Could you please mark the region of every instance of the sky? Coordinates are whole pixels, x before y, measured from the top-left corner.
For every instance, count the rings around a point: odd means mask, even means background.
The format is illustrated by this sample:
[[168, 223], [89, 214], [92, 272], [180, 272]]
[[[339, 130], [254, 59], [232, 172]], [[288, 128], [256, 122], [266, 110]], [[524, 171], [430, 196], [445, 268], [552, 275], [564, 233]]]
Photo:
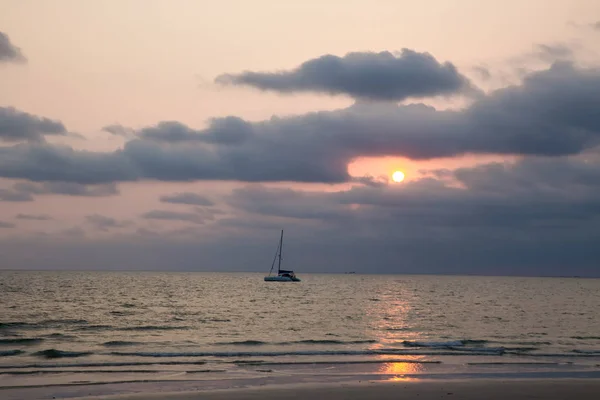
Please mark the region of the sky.
[[[165, 271], [268, 271], [284, 228], [284, 267], [301, 273], [413, 273], [600, 277], [600, 13], [597, 0], [527, 0], [326, 1], [226, 0], [221, 1], [155, 0], [52, 1], [0, 0], [0, 269], [160, 270]], [[395, 170], [406, 174], [402, 183], [390, 179]]]

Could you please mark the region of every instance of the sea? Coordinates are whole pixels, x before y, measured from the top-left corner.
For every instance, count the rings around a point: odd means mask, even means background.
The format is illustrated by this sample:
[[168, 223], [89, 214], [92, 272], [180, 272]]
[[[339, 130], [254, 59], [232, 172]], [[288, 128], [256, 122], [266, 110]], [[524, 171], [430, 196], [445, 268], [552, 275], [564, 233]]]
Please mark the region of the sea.
[[263, 274], [241, 272], [231, 273], [20, 271], [0, 271], [0, 398], [59, 398], [164, 391], [215, 389], [279, 383], [322, 382], [353, 380], [388, 380], [556, 377], [600, 378], [600, 279], [409, 275], [324, 274], [298, 274], [302, 282], [263, 282]]

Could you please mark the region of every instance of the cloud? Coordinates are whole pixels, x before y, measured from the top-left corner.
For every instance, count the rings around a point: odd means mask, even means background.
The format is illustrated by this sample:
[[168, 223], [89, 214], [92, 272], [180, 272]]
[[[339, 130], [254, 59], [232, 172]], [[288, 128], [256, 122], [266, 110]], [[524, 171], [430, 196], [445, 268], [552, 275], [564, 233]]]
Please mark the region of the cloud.
[[479, 65], [481, 66], [475, 66], [471, 68], [483, 81], [489, 81], [492, 77], [492, 75], [489, 69], [489, 68]]
[[222, 118], [214, 118], [209, 120], [210, 125], [208, 129], [204, 130], [194, 130], [179, 122], [175, 121], [166, 121], [160, 122], [154, 127], [146, 127], [137, 132], [137, 136], [146, 139], [157, 141], [173, 143], [179, 142], [194, 141], [203, 143], [224, 145], [233, 144], [240, 144], [254, 137], [252, 124], [237, 117], [230, 116]]
[[554, 44], [541, 44], [537, 45], [535, 55], [540, 59], [546, 61], [553, 62], [557, 60], [568, 60], [572, 59], [574, 55], [572, 47], [566, 44], [562, 43], [558, 43]]
[[4, 62], [8, 62], [23, 63], [27, 61], [26, 57], [23, 54], [20, 49], [11, 43], [10, 39], [6, 33], [0, 32], [0, 63]]
[[94, 185], [87, 185], [70, 182], [46, 182], [39, 184], [27, 182], [20, 182], [13, 185], [14, 190], [20, 193], [25, 194], [45, 195], [50, 194], [71, 196], [94, 197], [102, 197], [111, 196], [119, 194], [118, 188], [115, 183], [100, 184]]
[[[402, 184], [375, 188], [363, 186], [335, 192], [310, 191], [270, 188], [255, 184], [234, 190], [227, 202], [238, 210], [237, 217], [222, 221], [227, 226], [242, 226], [256, 215], [266, 224], [276, 222], [308, 247], [313, 260], [312, 266], [321, 255], [330, 257], [330, 269], [339, 265], [375, 272], [418, 272], [420, 267], [429, 272], [490, 272], [570, 274], [567, 266], [598, 277], [600, 272], [595, 261], [600, 255], [595, 246], [600, 234], [600, 164], [576, 158], [549, 159], [532, 157], [513, 163], [493, 163], [449, 171], [440, 171], [440, 178], [426, 178]], [[367, 259], [378, 253], [377, 266]], [[303, 237], [302, 232], [312, 232], [313, 240]], [[296, 253], [300, 265], [308, 260]]]
[[[89, 256], [100, 252], [107, 255], [100, 261], [120, 265], [143, 265], [145, 269], [161, 269], [176, 257], [179, 269], [200, 270], [204, 268], [229, 270], [268, 271], [280, 228], [285, 230], [284, 263], [300, 273], [356, 271], [366, 273], [432, 273], [600, 276], [598, 240], [600, 236], [600, 162], [597, 155], [558, 158], [528, 157], [515, 162], [493, 163], [450, 170], [433, 170], [428, 178], [376, 187], [363, 185], [332, 192], [275, 188], [252, 183], [233, 191], [227, 200], [232, 212], [205, 225], [198, 223], [175, 229], [165, 228], [162, 223], [151, 231], [143, 228], [134, 234], [124, 234], [93, 242], [80, 237], [74, 242], [47, 241], [34, 243], [45, 263], [51, 253], [63, 265], [96, 267], [101, 262]], [[31, 243], [9, 239], [0, 243], [0, 249], [12, 265]], [[190, 220], [192, 213], [164, 214], [155, 212], [159, 219]]]
[[221, 84], [246, 85], [265, 90], [270, 90], [285, 93], [305, 91], [337, 95], [343, 94], [362, 99], [400, 101], [413, 97], [417, 98], [464, 93], [473, 93], [477, 91], [467, 78], [458, 72], [455, 66], [450, 62], [440, 63], [430, 53], [421, 53], [408, 49], [403, 49], [398, 56], [386, 51], [378, 53], [370, 52], [359, 52], [349, 53], [342, 57], [326, 55], [305, 62], [293, 70], [277, 72], [255, 72], [247, 71], [240, 74], [226, 74], [218, 76], [215, 81]]
[[119, 221], [113, 218], [97, 214], [96, 214], [86, 216], [86, 221], [96, 229], [102, 231], [108, 231], [114, 228], [121, 228], [129, 226], [132, 223], [125, 221]]
[[32, 193], [17, 191], [19, 190], [0, 188], [0, 201], [11, 202], [29, 202], [35, 200], [31, 194]]
[[0, 221], [0, 228], [14, 228], [17, 226], [13, 223], [3, 221]]
[[160, 197], [160, 201], [165, 203], [182, 204], [192, 205], [207, 206], [212, 206], [216, 203], [204, 196], [195, 193], [187, 192], [183, 192], [181, 193], [177, 193], [170, 195], [165, 195]]
[[599, 31], [600, 31], [600, 21], [598, 21], [596, 22], [591, 24], [591, 27], [596, 30]]
[[107, 132], [115, 136], [118, 136], [130, 139], [135, 137], [136, 134], [134, 129], [130, 128], [117, 124], [112, 124], [114, 125], [109, 125], [102, 128], [102, 132], [103, 131]]
[[0, 147], [0, 176], [9, 178], [26, 179], [32, 181], [58, 181], [85, 184], [102, 184], [119, 181], [136, 180], [136, 169], [129, 164], [122, 150], [110, 153], [94, 152], [75, 150], [67, 146], [35, 143], [29, 144], [18, 144], [11, 147]]
[[45, 142], [45, 135], [56, 136], [64, 136], [68, 134], [67, 130], [61, 122], [49, 119], [44, 117], [40, 117], [17, 110], [11, 107], [0, 107], [0, 141], [9, 142], [17, 142], [21, 141], [36, 142]]
[[180, 221], [189, 222], [197, 224], [203, 224], [207, 218], [197, 213], [183, 212], [179, 212], [164, 210], [153, 210], [142, 214], [142, 218], [146, 219], [165, 220]]
[[107, 153], [79, 151], [63, 146], [31, 143], [0, 148], [0, 176], [35, 181], [61, 181], [85, 184], [147, 180], [186, 182], [202, 180], [234, 180], [248, 182], [286, 181], [331, 183], [348, 182], [355, 179], [348, 174], [348, 163], [359, 157], [397, 156], [418, 160], [474, 154], [562, 156], [577, 154], [600, 145], [600, 118], [596, 105], [600, 103], [600, 69], [578, 67], [568, 62], [556, 62], [548, 69], [531, 73], [520, 84], [496, 90], [478, 99], [466, 109], [441, 111], [422, 104], [399, 105], [387, 103], [358, 102], [349, 108], [255, 122], [248, 122], [235, 117], [213, 119], [208, 127], [202, 130], [183, 129], [181, 124], [162, 124], [139, 131], [140, 138], [127, 142], [122, 149]]
[[87, 185], [70, 182], [62, 182], [45, 182], [41, 183], [23, 182], [17, 182], [13, 184], [11, 188], [0, 188], [0, 201], [15, 202], [29, 202], [34, 200], [34, 195], [60, 195], [71, 196], [94, 197], [101, 197], [117, 195], [119, 192], [116, 184], [112, 183], [93, 185]]
[[331, 200], [330, 196], [321, 192], [304, 192], [286, 188], [268, 189], [261, 185], [252, 185], [239, 189], [235, 189], [229, 199], [228, 204], [232, 206], [253, 214], [303, 219], [332, 220], [336, 220], [347, 216], [347, 210], [345, 210], [338, 204]]
[[27, 220], [43, 221], [54, 220], [51, 216], [43, 214], [24, 214], [20, 213], [15, 216], [16, 219]]
[[387, 230], [394, 231], [399, 225], [403, 227], [402, 235], [417, 230], [443, 228], [449, 231], [476, 227], [496, 235], [504, 229], [513, 230], [512, 234], [547, 235], [549, 227], [566, 228], [580, 226], [583, 234], [589, 234], [585, 227], [600, 235], [600, 221], [596, 218], [600, 213], [600, 163], [574, 159], [548, 159], [526, 158], [515, 163], [492, 163], [450, 171], [445, 169], [438, 174], [441, 178], [425, 178], [412, 182], [382, 187], [357, 186], [349, 190], [333, 192], [311, 192], [269, 188], [259, 185], [253, 185], [234, 190], [228, 200], [228, 204], [247, 213], [296, 219], [314, 220], [344, 227], [350, 224], [361, 230], [360, 225], [375, 226], [379, 235], [387, 234]]

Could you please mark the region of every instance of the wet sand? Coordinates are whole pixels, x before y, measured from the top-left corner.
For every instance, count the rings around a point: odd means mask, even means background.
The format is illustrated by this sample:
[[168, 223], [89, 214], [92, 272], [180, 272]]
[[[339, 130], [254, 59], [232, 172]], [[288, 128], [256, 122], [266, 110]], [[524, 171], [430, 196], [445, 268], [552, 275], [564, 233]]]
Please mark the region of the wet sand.
[[464, 400], [536, 399], [561, 400], [565, 399], [592, 400], [600, 399], [600, 379], [554, 379], [490, 380], [476, 379], [474, 380], [450, 381], [372, 382], [325, 384], [277, 385], [239, 389], [226, 389], [211, 391], [125, 395], [104, 397], [102, 399], [135, 400], [147, 399], [160, 400], [245, 400], [308, 399], [313, 400], [324, 399], [328, 400], [399, 399], [437, 400], [441, 399]]

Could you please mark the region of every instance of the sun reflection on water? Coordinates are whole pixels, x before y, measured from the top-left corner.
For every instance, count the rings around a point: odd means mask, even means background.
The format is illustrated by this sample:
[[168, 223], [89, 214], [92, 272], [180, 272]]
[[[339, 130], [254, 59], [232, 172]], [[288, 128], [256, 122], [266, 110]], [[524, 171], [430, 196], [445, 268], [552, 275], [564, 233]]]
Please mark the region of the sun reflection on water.
[[408, 362], [391, 362], [387, 363], [383, 363], [379, 368], [378, 372], [384, 375], [390, 375], [386, 380], [391, 381], [407, 381], [418, 380], [414, 377], [405, 375], [413, 375], [423, 371], [423, 365], [418, 363]]

